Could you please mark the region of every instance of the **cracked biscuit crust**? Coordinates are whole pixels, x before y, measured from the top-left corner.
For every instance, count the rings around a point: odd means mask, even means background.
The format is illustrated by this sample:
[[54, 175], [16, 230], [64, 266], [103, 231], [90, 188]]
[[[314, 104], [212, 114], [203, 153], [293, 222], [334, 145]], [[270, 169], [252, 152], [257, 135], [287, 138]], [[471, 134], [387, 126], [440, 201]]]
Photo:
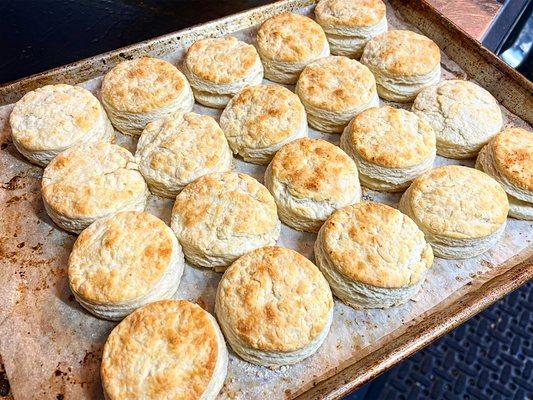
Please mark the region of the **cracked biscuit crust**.
[[245, 78], [260, 61], [259, 56], [254, 46], [238, 40], [234, 37], [209, 38], [201, 40], [194, 43], [188, 50], [185, 62], [187, 70], [198, 77], [206, 81], [221, 85], [225, 85], [241, 79]]
[[234, 262], [224, 275], [219, 285], [217, 296], [218, 309], [222, 314], [226, 324], [245, 343], [254, 348], [265, 351], [288, 352], [299, 350], [311, 343], [326, 328], [333, 303], [332, 295], [326, 280], [314, 264], [296, 251], [279, 247], [265, 247], [248, 253]]
[[152, 303], [134, 312], [123, 320], [110, 334], [104, 346], [101, 369], [102, 383], [107, 400], [115, 400], [129, 398], [158, 398], [186, 400], [201, 399], [213, 378], [220, 356], [218, 330], [212, 317], [199, 306], [183, 300], [166, 300]]
[[338, 147], [324, 140], [307, 138], [302, 138], [285, 145], [276, 155], [271, 164], [271, 179], [283, 185], [292, 197], [300, 199], [304, 198], [316, 201], [325, 201], [337, 204], [343, 204], [357, 196], [359, 188], [357, 167], [351, 158]]
[[472, 82], [460, 80], [446, 80], [437, 85], [431, 86], [421, 91], [416, 98], [413, 104], [412, 111], [425, 118], [435, 131], [437, 140], [437, 152], [443, 156], [463, 158], [472, 157], [494, 136], [498, 133], [502, 126], [503, 119], [499, 104], [489, 92]]
[[462, 166], [449, 165], [435, 168], [415, 180], [404, 195], [408, 195], [406, 208], [413, 219], [425, 233], [433, 236], [462, 239], [482, 238], [494, 233], [505, 223], [509, 207], [507, 196], [501, 185], [488, 175], [475, 169]]
[[273, 17], [265, 21], [261, 26], [257, 34], [257, 43], [260, 56], [273, 60], [285, 62], [299, 62], [316, 59], [323, 53], [324, 49], [327, 45], [327, 40], [324, 32], [320, 26], [316, 22], [309, 18], [302, 15], [287, 12]]
[[123, 61], [106, 74], [103, 80], [101, 93], [104, 102], [115, 110], [133, 113], [144, 113], [164, 107], [175, 102], [181, 96], [183, 91], [188, 90], [188, 83], [184, 75], [173, 65], [163, 60], [150, 57], [143, 57], [138, 59]]
[[403, 30], [392, 30], [377, 36], [369, 41], [366, 45], [362, 57], [361, 62], [369, 67], [371, 70], [387, 76], [398, 77], [412, 77], [426, 75], [439, 66], [441, 57], [439, 48], [433, 41], [426, 37], [411, 31]]
[[426, 243], [423, 233], [411, 219], [397, 210], [384, 204], [368, 202], [363, 202], [335, 211], [322, 228], [322, 239], [323, 249], [337, 270], [348, 279], [376, 287], [387, 288], [398, 288], [418, 283], [433, 263], [433, 255], [430, 245]]
[[172, 227], [182, 245], [187, 258], [202, 266], [209, 267], [225, 266], [246, 252], [262, 246], [275, 244], [279, 236], [280, 228], [276, 205], [273, 198], [267, 189], [251, 176], [240, 173], [229, 172], [205, 175], [184, 188], [177, 197], [172, 212]]
[[533, 132], [520, 128], [510, 128], [502, 131], [494, 138], [490, 144], [493, 154], [494, 161], [499, 171], [505, 175], [513, 184], [522, 189], [532, 191], [533, 193]]
[[435, 149], [435, 133], [427, 122], [413, 113], [402, 109], [385, 106], [368, 109], [356, 116], [345, 132], [352, 148], [364, 159], [378, 165], [390, 168], [400, 168], [418, 165], [434, 155]]
[[155, 284], [161, 279], [175, 257], [175, 253], [181, 253], [181, 249], [170, 228], [158, 218], [146, 212], [121, 212], [112, 217], [98, 220], [82, 232], [75, 243], [69, 259], [69, 282], [73, 291], [87, 301], [101, 303], [115, 303], [133, 300], [146, 295]]
[[26, 150], [35, 151], [40, 151], [48, 149], [67, 148], [79, 140], [92, 129], [96, 126], [104, 111], [96, 98], [87, 90], [81, 87], [62, 84], [41, 87], [24, 95], [16, 104], [10, 116], [10, 123], [12, 130], [13, 139], [22, 145]]
[[315, 9], [315, 14], [318, 22], [327, 32], [329, 27], [333, 30], [340, 26], [351, 27], [366, 27], [375, 25], [382, 21], [386, 14], [386, 7], [382, 0], [320, 0]]
[[92, 144], [85, 144], [68, 149], [55, 157], [45, 170], [41, 184], [43, 198], [49, 211], [62, 217], [77, 219], [97, 219], [145, 202], [148, 193], [146, 183], [139, 172], [133, 156], [129, 151], [122, 147], [102, 142]]
[[[233, 151], [239, 154], [246, 153], [246, 149], [259, 149], [268, 148], [282, 142], [294, 136], [302, 135], [302, 126], [306, 126], [306, 117], [305, 110], [298, 96], [282, 85], [265, 85], [249, 86], [238, 93], [230, 102], [220, 117], [220, 124]], [[307, 134], [305, 129], [303, 133]]]
[[208, 173], [228, 171], [231, 167], [232, 154], [223, 132], [214, 119], [210, 116], [193, 113], [184, 113], [180, 111], [165, 118], [149, 123], [143, 132], [138, 142], [136, 156], [139, 164], [139, 168], [153, 192], [166, 197], [175, 197], [182, 188], [199, 177]]
[[330, 56], [318, 60], [306, 66], [299, 78], [296, 88], [296, 92], [306, 106], [336, 112], [343, 112], [357, 109], [368, 104], [377, 96], [375, 79], [368, 68], [355, 60], [340, 56]]

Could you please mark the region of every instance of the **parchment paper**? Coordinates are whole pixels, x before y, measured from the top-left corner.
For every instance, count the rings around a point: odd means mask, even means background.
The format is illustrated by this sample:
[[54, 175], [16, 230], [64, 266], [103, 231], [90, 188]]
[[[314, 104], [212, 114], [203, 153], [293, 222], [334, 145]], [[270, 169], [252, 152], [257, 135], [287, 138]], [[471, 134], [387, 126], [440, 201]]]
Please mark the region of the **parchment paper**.
[[[16, 399], [103, 399], [98, 372], [102, 347], [114, 323], [95, 318], [79, 306], [69, 290], [66, 273], [66, 262], [75, 237], [57, 228], [51, 221], [44, 210], [39, 191], [42, 169], [26, 162], [11, 143], [8, 119], [12, 106], [0, 107], [0, 184], [0, 216], [0, 352]], [[481, 256], [471, 260], [447, 261], [437, 258], [417, 299], [394, 309], [355, 311], [336, 300], [332, 328], [324, 344], [315, 355], [296, 365], [273, 370], [255, 366], [241, 360], [230, 352], [230, 362], [227, 379], [219, 398], [242, 399], [279, 399], [288, 397], [348, 359], [358, 357], [372, 344], [431, 308], [482, 273], [505, 261], [530, 245], [533, 235], [533, 223], [509, 219], [503, 238], [494, 248]], [[216, 287], [221, 274], [187, 266], [176, 297], [191, 300], [212, 312]], [[295, 249], [313, 260], [313, 246], [316, 235], [298, 232], [283, 225], [279, 245]], [[172, 201], [150, 196], [148, 210], [169, 223]], [[401, 194], [386, 194], [363, 189], [363, 198], [396, 206]], [[443, 79], [467, 78], [457, 65], [443, 55]], [[234, 168], [250, 174], [262, 182], [265, 168], [236, 160]], [[388, 19], [391, 28], [407, 28], [388, 6]], [[524, 122], [503, 109], [507, 126], [527, 126]], [[323, 138], [338, 145], [339, 135], [329, 135], [310, 130], [310, 137]], [[117, 132], [118, 142], [134, 152], [135, 142]], [[235, 33], [240, 38], [252, 43], [256, 28]], [[221, 112], [196, 105], [193, 111], [218, 117]], [[98, 95], [101, 78], [82, 84]], [[177, 64], [182, 59], [183, 51], [178, 50], [166, 59]], [[459, 163], [439, 157], [436, 164]], [[301, 9], [302, 13], [309, 14], [311, 9]], [[472, 166], [474, 161], [467, 161], [465, 165]]]

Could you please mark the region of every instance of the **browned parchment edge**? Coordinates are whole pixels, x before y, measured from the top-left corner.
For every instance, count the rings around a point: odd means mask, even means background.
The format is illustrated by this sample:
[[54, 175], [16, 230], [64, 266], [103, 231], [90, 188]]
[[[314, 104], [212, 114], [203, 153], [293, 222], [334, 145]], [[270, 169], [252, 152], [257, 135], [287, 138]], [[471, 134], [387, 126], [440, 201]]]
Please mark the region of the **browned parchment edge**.
[[428, 311], [420, 317], [411, 321], [404, 327], [373, 344], [374, 351], [341, 370], [340, 368], [330, 377], [314, 384], [312, 388], [296, 394], [293, 398], [304, 400], [325, 400], [340, 399], [437, 339], [455, 328], [533, 278], [533, 245], [529, 247], [493, 270], [474, 279], [471, 284], [467, 285]]
[[[369, 353], [355, 362], [348, 361], [319, 378], [312, 388], [303, 387], [291, 396], [301, 399], [337, 399], [349, 393], [457, 326], [533, 278], [533, 261], [531, 246], [491, 272], [474, 279], [470, 286], [466, 286], [404, 327], [375, 343]], [[485, 48], [436, 10], [424, 0], [389, 0], [395, 10], [399, 11], [404, 19], [436, 42], [442, 50], [471, 77], [488, 90], [508, 109], [529, 123], [533, 124], [533, 84]], [[196, 40], [205, 37], [223, 35], [255, 25], [276, 14], [305, 7], [314, 4], [316, 0], [284, 0], [152, 39], [47, 71], [0, 86], [0, 106], [14, 102], [27, 92], [43, 85], [60, 82], [79, 83], [101, 75], [122, 60], [144, 55], [163, 56], [180, 47], [186, 47]]]

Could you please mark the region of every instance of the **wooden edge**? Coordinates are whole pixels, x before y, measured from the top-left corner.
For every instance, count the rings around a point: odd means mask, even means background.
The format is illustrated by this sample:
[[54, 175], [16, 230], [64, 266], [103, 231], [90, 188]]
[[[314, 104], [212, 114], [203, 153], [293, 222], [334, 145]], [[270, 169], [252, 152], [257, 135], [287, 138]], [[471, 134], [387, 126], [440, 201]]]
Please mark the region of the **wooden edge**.
[[491, 93], [503, 106], [530, 124], [533, 124], [533, 83], [506, 63], [442, 14], [425, 0], [389, 0], [394, 9], [398, 11], [407, 22], [417, 27], [423, 33], [435, 41], [442, 51], [472, 78]]
[[225, 35], [258, 24], [282, 11], [298, 9], [315, 4], [317, 0], [281, 0], [273, 3], [251, 9], [225, 17], [191, 27], [107, 52], [33, 75], [15, 81], [0, 85], [0, 106], [15, 102], [28, 92], [42, 86], [59, 82], [73, 84], [79, 83], [102, 75], [121, 61], [144, 55], [149, 55], [157, 57], [161, 57], [174, 51], [177, 47], [186, 48], [199, 39], [207, 37]]
[[[452, 296], [438, 305], [436, 311], [430, 311], [422, 317], [416, 319], [409, 324], [396, 339], [387, 341], [379, 348], [329, 378], [317, 383], [314, 387], [294, 398], [302, 400], [325, 400], [340, 399], [371, 380], [411, 355], [452, 330], [470, 318], [488, 307], [509, 293], [526, 283], [533, 278], [533, 259], [530, 248], [508, 261], [516, 264], [510, 267], [502, 273], [482, 283], [475, 289], [465, 293], [458, 299]], [[475, 280], [472, 284], [483, 280], [489, 273]], [[527, 259], [523, 259], [525, 252]]]

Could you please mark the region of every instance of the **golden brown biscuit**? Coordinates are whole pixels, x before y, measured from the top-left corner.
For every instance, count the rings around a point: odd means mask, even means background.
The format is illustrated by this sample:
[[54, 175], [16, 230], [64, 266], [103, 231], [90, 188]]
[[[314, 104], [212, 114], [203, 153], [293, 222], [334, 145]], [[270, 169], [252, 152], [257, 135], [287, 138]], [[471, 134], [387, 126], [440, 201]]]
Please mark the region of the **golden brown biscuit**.
[[230, 172], [205, 175], [187, 186], [177, 197], [172, 212], [171, 226], [183, 247], [186, 259], [192, 264], [217, 270], [223, 270], [236, 259], [247, 252], [263, 246], [275, 244], [280, 234], [280, 225], [274, 200], [266, 188], [251, 176], [241, 173]]
[[183, 272], [184, 262], [182, 250], [172, 230], [160, 219], [148, 213], [130, 211], [118, 213], [107, 218], [97, 220], [82, 232], [75, 243], [69, 258], [68, 271], [70, 288], [81, 305], [96, 316], [108, 319], [119, 320], [139, 307], [156, 300], [171, 298], [177, 289]]
[[426, 121], [413, 113], [402, 109], [385, 106], [378, 108], [372, 108], [364, 111], [354, 118], [346, 128], [341, 138], [340, 146], [355, 162], [358, 168], [362, 184], [372, 189], [390, 191], [400, 191], [408, 187], [413, 179], [427, 171], [432, 167], [436, 156], [436, 144], [435, 133]]
[[302, 101], [307, 111], [309, 125], [321, 131], [327, 132], [340, 133], [352, 118], [364, 110], [379, 105], [374, 77], [368, 68], [357, 61], [337, 56], [331, 56], [322, 58], [309, 64], [305, 67], [298, 80], [295, 91]]
[[320, 346], [328, 333], [332, 318], [333, 304], [331, 292], [326, 281], [316, 266], [294, 250], [278, 247], [264, 247], [248, 253], [240, 258], [231, 265], [223, 276], [218, 288], [215, 309], [223, 331], [232, 348], [244, 359], [255, 364], [270, 366], [292, 364], [312, 355]]
[[533, 220], [533, 132], [520, 128], [510, 128], [502, 131], [498, 134], [482, 149], [477, 158], [476, 167], [491, 176], [501, 184], [508, 195], [510, 205], [509, 216], [520, 219]]
[[238, 40], [234, 37], [229, 37], [210, 38], [202, 39], [196, 42], [188, 49], [184, 64], [184, 71], [190, 83], [197, 101], [202, 104], [210, 107], [223, 108], [234, 95], [247, 86], [260, 84], [263, 78], [263, 67], [256, 49], [251, 45]]
[[475, 169], [461, 166], [449, 165], [435, 168], [416, 179], [403, 195], [400, 202], [400, 210], [412, 218], [426, 235], [426, 239], [432, 245], [435, 255], [444, 258], [469, 258], [480, 254], [492, 247], [500, 238], [505, 228], [509, 205], [506, 194], [500, 184], [486, 174]]
[[370, 40], [365, 47], [361, 60], [372, 72], [376, 79], [378, 94], [383, 98], [387, 100], [402, 102], [412, 101], [423, 88], [435, 84], [439, 81], [441, 72], [440, 63], [441, 58], [438, 46], [430, 39], [414, 32], [405, 30], [392, 30], [377, 36]]
[[60, 152], [80, 143], [93, 143], [100, 140], [110, 141], [114, 136], [114, 130], [103, 108], [96, 98], [87, 90], [81, 87], [62, 84], [48, 85], [26, 93], [15, 105], [9, 119], [12, 132], [13, 143], [19, 152], [30, 161], [41, 166], [45, 166]]
[[392, 207], [380, 203], [364, 202], [336, 210], [322, 227], [315, 243], [315, 257], [318, 265], [328, 281], [335, 295], [353, 308], [386, 308], [406, 302], [418, 293], [427, 271], [432, 266], [433, 254], [430, 245], [426, 243], [423, 233], [410, 218]]
[[184, 75], [174, 66], [166, 61], [150, 57], [140, 58], [121, 62], [107, 73], [103, 79], [101, 92], [103, 104], [114, 127], [123, 133], [131, 135], [140, 135], [142, 131], [149, 122], [162, 118], [169, 114], [178, 110], [185, 111], [191, 111], [194, 101], [191, 89]]
[[352, 159], [338, 147], [326, 141], [319, 139], [302, 138], [294, 141], [284, 146], [280, 149], [268, 167], [265, 173], [265, 184], [272, 194], [276, 202], [280, 219], [286, 224], [296, 229], [305, 231], [316, 232], [334, 210], [359, 201], [361, 194], [357, 168]]
[[79, 233], [97, 219], [109, 216], [119, 211], [143, 211], [149, 194], [147, 186], [140, 172], [133, 156], [129, 151], [122, 147], [104, 142], [98, 142], [94, 144], [84, 144], [67, 149], [54, 158], [45, 169], [41, 184], [41, 189], [45, 208], [48, 214], [57, 225], [70, 232]]
[[139, 165], [139, 169], [153, 193], [162, 197], [175, 198], [185, 185], [208, 173], [230, 171], [233, 159], [231, 151], [223, 132], [215, 120], [210, 116], [178, 111], [162, 119], [149, 123], [139, 139], [135, 156]]
[[275, 82], [291, 84], [296, 82], [300, 73], [307, 64], [319, 58], [329, 55], [329, 46], [324, 32], [320, 26], [310, 18], [298, 14], [287, 12], [273, 17], [265, 21], [261, 26], [257, 34], [257, 44], [259, 54], [263, 63], [266, 78]]
[[113, 329], [104, 346], [101, 369], [101, 375], [105, 398], [111, 400], [130, 398], [160, 398], [180, 400], [214, 400], [223, 385], [227, 370], [228, 356], [223, 337], [214, 318], [200, 307], [185, 300], [164, 300], [149, 304], [132, 313]]
[[308, 129], [305, 110], [298, 96], [285, 87], [278, 85], [258, 85], [245, 88], [232, 99], [220, 117], [220, 124], [234, 153], [239, 154], [246, 161], [261, 164], [267, 164], [278, 150], [285, 144], [297, 138], [307, 136]]
[[354, 58], [359, 58], [368, 40], [386, 31], [387, 30], [386, 9], [385, 4], [380, 0], [320, 0], [315, 9], [315, 15], [317, 21], [325, 31], [330, 47], [332, 54], [346, 56]]

